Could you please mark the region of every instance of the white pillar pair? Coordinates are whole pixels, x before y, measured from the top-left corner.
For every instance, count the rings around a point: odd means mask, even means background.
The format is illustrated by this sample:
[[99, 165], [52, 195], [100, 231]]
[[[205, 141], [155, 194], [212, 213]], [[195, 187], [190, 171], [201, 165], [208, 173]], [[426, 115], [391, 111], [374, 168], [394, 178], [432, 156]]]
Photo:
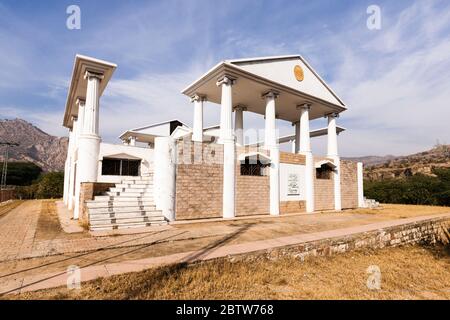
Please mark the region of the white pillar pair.
[[98, 160], [101, 139], [99, 135], [99, 108], [100, 82], [103, 78], [103, 75], [94, 72], [86, 71], [84, 78], [87, 80], [86, 101], [83, 108], [82, 101], [78, 101], [79, 105], [79, 115], [83, 117], [83, 124], [78, 137], [78, 157], [76, 175], [76, 182], [74, 219], [78, 219], [80, 212], [80, 186], [82, 182], [96, 182], [98, 175]]
[[339, 116], [338, 113], [332, 113], [327, 115], [328, 119], [327, 136], [327, 157], [333, 159], [334, 165], [336, 166], [333, 173], [334, 183], [334, 206], [336, 211], [340, 211], [342, 209], [341, 200], [341, 193], [340, 170], [340, 158], [338, 154], [337, 139], [336, 122], [336, 118]]
[[274, 91], [269, 91], [263, 95], [266, 101], [265, 120], [265, 149], [269, 151], [271, 160], [270, 169], [270, 215], [279, 215], [279, 203], [280, 199], [279, 190], [279, 163], [280, 159], [279, 152], [279, 147], [276, 126], [276, 106], [275, 101], [279, 94]]

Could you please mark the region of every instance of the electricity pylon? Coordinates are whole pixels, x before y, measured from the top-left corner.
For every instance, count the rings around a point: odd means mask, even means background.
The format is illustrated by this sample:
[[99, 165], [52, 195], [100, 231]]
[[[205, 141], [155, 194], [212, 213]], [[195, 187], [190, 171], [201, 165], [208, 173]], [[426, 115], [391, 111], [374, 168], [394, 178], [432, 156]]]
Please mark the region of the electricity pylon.
[[8, 168], [9, 148], [12, 146], [19, 146], [19, 144], [18, 143], [8, 142], [0, 142], [0, 146], [6, 146], [4, 154], [3, 164], [2, 171], [1, 179], [0, 184], [0, 189], [2, 190], [6, 189], [7, 167]]

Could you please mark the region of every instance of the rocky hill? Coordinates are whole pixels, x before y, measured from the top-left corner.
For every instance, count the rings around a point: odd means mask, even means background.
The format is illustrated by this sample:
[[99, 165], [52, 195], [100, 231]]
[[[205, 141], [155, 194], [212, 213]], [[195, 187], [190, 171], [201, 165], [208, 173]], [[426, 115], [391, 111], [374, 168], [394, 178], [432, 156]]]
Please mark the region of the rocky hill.
[[[68, 142], [68, 138], [62, 138], [49, 135], [27, 121], [20, 119], [12, 120], [0, 120], [0, 142], [15, 142], [21, 144], [18, 146], [10, 147], [9, 156], [10, 161], [25, 161], [32, 162], [38, 165], [45, 171], [63, 171]], [[5, 147], [0, 147], [0, 159], [3, 159]]]
[[450, 168], [450, 145], [438, 145], [430, 150], [406, 156], [394, 157], [395, 156], [377, 157], [369, 157], [351, 158], [352, 160], [364, 162], [365, 167], [364, 174], [366, 179], [373, 180], [379, 180], [393, 178], [401, 178], [419, 173], [433, 176], [432, 169], [441, 167]]

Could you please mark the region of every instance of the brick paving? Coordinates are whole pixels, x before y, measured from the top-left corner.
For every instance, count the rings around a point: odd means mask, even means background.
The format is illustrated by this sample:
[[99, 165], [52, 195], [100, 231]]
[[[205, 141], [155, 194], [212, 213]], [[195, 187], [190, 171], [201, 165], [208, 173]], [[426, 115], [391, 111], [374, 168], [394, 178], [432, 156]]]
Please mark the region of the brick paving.
[[180, 233], [170, 227], [141, 234], [124, 235], [115, 237], [96, 237], [92, 236], [87, 232], [81, 235], [59, 233], [54, 238], [46, 239], [46, 237], [37, 237], [38, 222], [41, 214], [44, 201], [38, 200], [34, 200], [25, 202], [0, 219], [0, 242], [2, 246], [0, 253], [0, 262], [53, 255], [69, 253], [83, 252], [103, 249], [135, 246], [157, 242]]

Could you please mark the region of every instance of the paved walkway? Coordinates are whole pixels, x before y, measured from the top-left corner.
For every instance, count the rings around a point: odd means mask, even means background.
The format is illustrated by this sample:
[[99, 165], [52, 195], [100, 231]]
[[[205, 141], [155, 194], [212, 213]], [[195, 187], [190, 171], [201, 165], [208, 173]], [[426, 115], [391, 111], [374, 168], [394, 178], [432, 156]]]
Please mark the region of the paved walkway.
[[[114, 263], [104, 263], [97, 265], [93, 265], [80, 268], [81, 281], [90, 281], [101, 277], [105, 277], [130, 272], [138, 272], [150, 268], [177, 263], [192, 262], [261, 251], [287, 246], [297, 245], [308, 242], [341, 237], [412, 223], [439, 218], [450, 218], [450, 213], [442, 214], [387, 221], [345, 228], [324, 231], [307, 234], [300, 234], [284, 237], [249, 242], [231, 245], [224, 245], [220, 242], [200, 250], [183, 252], [169, 255]], [[0, 285], [0, 294], [9, 293], [19, 293], [38, 290], [66, 285], [69, 277], [67, 271], [57, 272], [21, 277], [12, 281], [6, 282]]]

